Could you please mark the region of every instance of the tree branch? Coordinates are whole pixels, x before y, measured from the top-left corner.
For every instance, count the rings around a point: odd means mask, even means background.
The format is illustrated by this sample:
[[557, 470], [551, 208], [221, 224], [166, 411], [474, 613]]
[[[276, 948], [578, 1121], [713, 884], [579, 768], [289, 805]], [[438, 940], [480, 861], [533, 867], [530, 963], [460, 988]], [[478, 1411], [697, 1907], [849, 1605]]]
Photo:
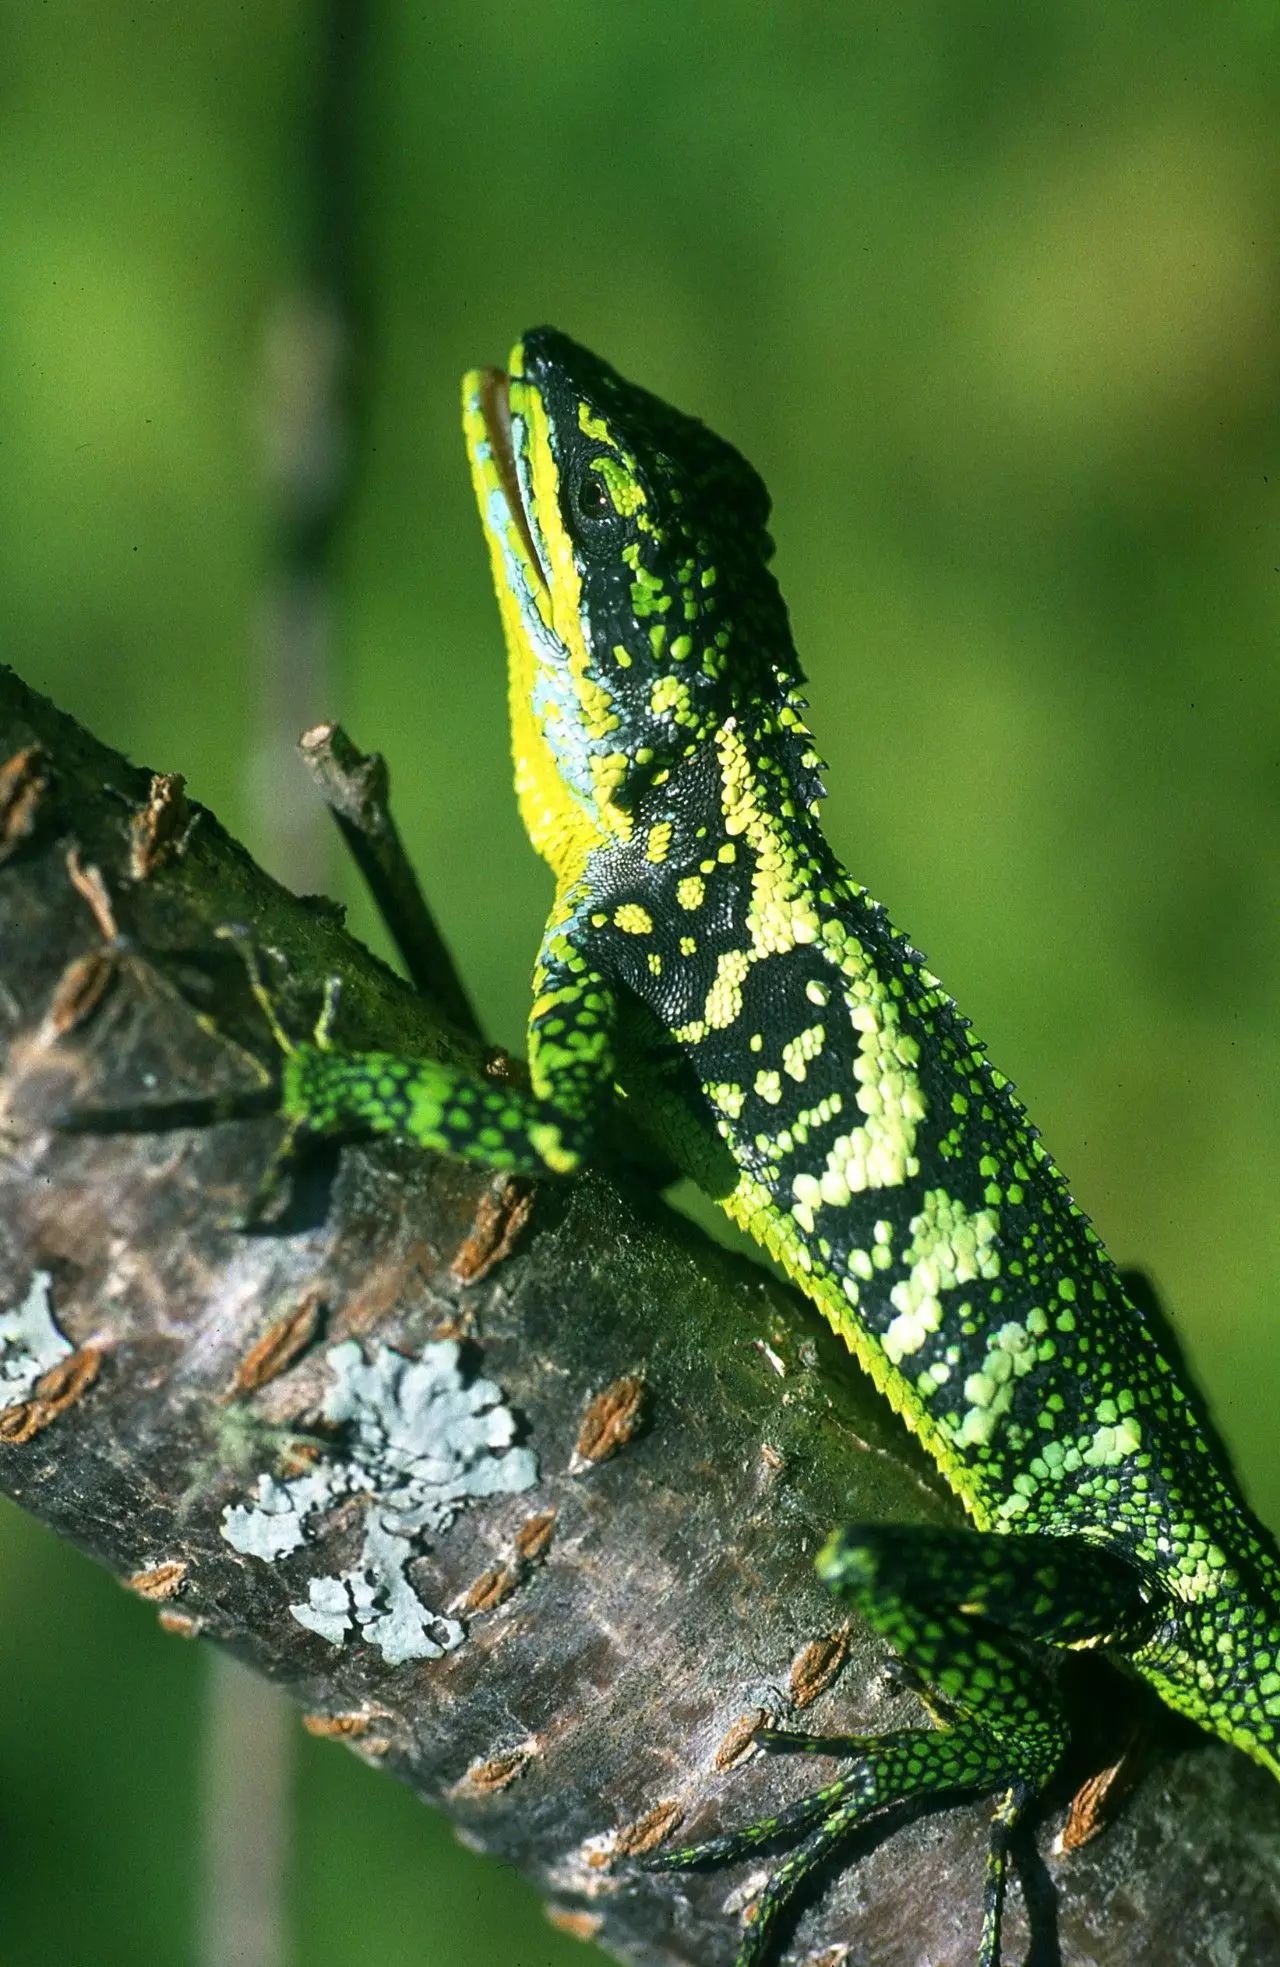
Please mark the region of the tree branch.
[[[568, 1919], [621, 1957], [717, 1967], [737, 1944], [724, 1901], [743, 1873], [636, 1879], [624, 1861], [667, 1834], [745, 1823], [814, 1784], [814, 1766], [745, 1753], [747, 1718], [809, 1704], [805, 1726], [875, 1729], [919, 1719], [876, 1643], [843, 1619], [812, 1577], [812, 1551], [841, 1518], [948, 1519], [954, 1512], [912, 1444], [792, 1292], [702, 1238], [643, 1191], [598, 1176], [529, 1193], [404, 1148], [356, 1145], [305, 1162], [286, 1219], [266, 1235], [233, 1228], [280, 1136], [270, 1112], [190, 1129], [99, 1136], [51, 1131], [60, 1114], [263, 1093], [252, 1055], [271, 1056], [237, 956], [212, 933], [225, 920], [251, 923], [292, 1029], [310, 1026], [328, 973], [343, 972], [342, 1040], [460, 1055], [458, 1035], [342, 931], [337, 911], [287, 895], [199, 808], [137, 852], [140, 816], [175, 797], [0, 671], [0, 1478], [4, 1490], [160, 1606], [288, 1687], [316, 1731], [334, 1735], [449, 1810], [469, 1839], [533, 1874]], [[1148, 1752], [1139, 1784], [1106, 1834], [1065, 1858], [1049, 1855], [1071, 1799], [1066, 1784], [1041, 1825], [1042, 1860], [1026, 1854], [1039, 1961], [1052, 1960], [1052, 1894], [1066, 1963], [1271, 1961], [1280, 1955], [1280, 1848], [1274, 1783], [1237, 1754], [1175, 1731]], [[965, 1805], [882, 1838], [801, 1916], [793, 1959], [946, 1967], [974, 1956], [987, 1805]], [[1129, 1701], [1112, 1682], [1088, 1687], [1104, 1754], [1128, 1726]], [[1027, 1944], [1021, 1899], [1013, 1895], [1007, 1958]]]

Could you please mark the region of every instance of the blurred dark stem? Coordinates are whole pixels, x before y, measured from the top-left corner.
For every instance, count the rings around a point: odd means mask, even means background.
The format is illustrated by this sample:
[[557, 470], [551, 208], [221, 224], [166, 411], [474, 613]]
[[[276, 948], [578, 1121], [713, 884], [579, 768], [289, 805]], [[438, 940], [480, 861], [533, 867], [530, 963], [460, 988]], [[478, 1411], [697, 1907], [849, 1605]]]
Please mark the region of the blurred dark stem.
[[312, 791], [294, 765], [293, 747], [300, 731], [314, 723], [332, 688], [336, 551], [364, 439], [370, 328], [364, 303], [359, 195], [360, 121], [370, 24], [367, 0], [327, 0], [305, 145], [299, 249], [294, 269], [265, 324], [259, 402], [262, 465], [273, 548], [260, 614], [262, 702], [256, 760], [257, 813], [269, 841], [268, 858], [294, 886], [323, 887], [327, 847]]
[[[314, 797], [292, 765], [292, 741], [329, 697], [333, 672], [334, 559], [363, 422], [358, 360], [367, 360], [366, 325], [360, 316], [358, 142], [369, 19], [367, 0], [327, 0], [318, 11], [317, 55], [304, 129], [298, 253], [265, 327], [260, 397], [263, 477], [274, 544], [258, 621], [260, 691], [249, 786], [256, 836], [269, 863], [290, 887], [318, 890], [326, 885], [327, 841]], [[289, 1956], [288, 1875], [291, 1838], [291, 1740], [275, 1690], [228, 1662], [213, 1666], [206, 1713], [205, 1855], [200, 1929], [203, 1967], [281, 1967]]]

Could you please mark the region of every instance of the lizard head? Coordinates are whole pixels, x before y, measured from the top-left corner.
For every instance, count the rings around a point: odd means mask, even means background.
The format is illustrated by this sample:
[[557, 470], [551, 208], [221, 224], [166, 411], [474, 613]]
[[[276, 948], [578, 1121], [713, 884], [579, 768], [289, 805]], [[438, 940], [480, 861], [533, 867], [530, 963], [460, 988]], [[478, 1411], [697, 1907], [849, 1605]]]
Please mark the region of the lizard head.
[[800, 680], [781, 596], [769, 568], [768, 495], [760, 478], [735, 449], [695, 419], [676, 411], [555, 330], [541, 328], [527, 333], [512, 351], [508, 371], [474, 370], [464, 380], [464, 425], [507, 641], [517, 794], [532, 842], [564, 876], [571, 877], [594, 846], [629, 837], [636, 802], [646, 789], [662, 783], [729, 718], [771, 710], [797, 751], [796, 770], [815, 770], [795, 691]]

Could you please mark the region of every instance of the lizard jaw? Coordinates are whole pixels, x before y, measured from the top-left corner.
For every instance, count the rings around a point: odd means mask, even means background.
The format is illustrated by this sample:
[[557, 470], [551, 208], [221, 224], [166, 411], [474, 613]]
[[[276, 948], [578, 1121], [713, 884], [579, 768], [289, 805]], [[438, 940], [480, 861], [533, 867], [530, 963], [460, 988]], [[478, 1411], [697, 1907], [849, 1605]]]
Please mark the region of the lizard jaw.
[[468, 409], [478, 420], [488, 445], [509, 522], [517, 532], [531, 571], [535, 573], [545, 591], [549, 591], [549, 582], [528, 517], [521, 488], [510, 402], [510, 377], [504, 369], [489, 368], [475, 371], [467, 378], [466, 391]]

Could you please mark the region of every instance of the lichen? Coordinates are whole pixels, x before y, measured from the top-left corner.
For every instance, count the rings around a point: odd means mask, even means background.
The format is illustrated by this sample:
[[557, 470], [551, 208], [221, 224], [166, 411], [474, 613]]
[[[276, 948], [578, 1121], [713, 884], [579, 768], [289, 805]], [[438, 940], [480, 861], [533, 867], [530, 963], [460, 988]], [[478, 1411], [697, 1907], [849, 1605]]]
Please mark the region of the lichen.
[[26, 1296], [18, 1306], [0, 1314], [0, 1410], [26, 1401], [43, 1375], [74, 1351], [54, 1322], [51, 1305], [52, 1275], [39, 1269], [32, 1274]]
[[306, 1601], [289, 1607], [297, 1621], [335, 1646], [357, 1635], [377, 1647], [389, 1664], [439, 1656], [462, 1643], [464, 1627], [423, 1603], [408, 1578], [408, 1566], [426, 1538], [443, 1532], [466, 1505], [486, 1496], [524, 1491], [536, 1481], [537, 1465], [532, 1450], [514, 1446], [515, 1420], [495, 1383], [466, 1374], [457, 1342], [441, 1341], [428, 1344], [415, 1360], [380, 1344], [368, 1358], [355, 1340], [330, 1348], [326, 1360], [335, 1377], [322, 1407], [326, 1419], [343, 1427], [340, 1450], [291, 1480], [260, 1475], [252, 1502], [226, 1508], [221, 1533], [241, 1553], [274, 1562], [307, 1542], [313, 1519], [349, 1495], [369, 1498], [359, 1563], [347, 1572], [310, 1579]]

